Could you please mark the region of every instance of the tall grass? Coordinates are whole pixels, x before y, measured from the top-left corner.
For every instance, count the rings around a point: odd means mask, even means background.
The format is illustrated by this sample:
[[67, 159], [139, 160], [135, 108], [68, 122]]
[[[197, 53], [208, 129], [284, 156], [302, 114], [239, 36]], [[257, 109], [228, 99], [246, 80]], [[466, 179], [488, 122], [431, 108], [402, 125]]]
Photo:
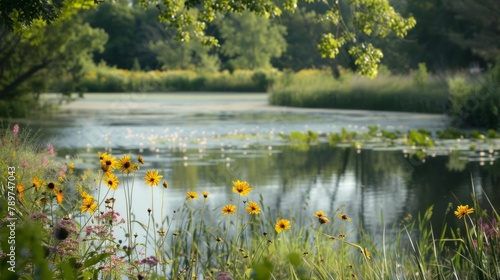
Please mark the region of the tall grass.
[[[186, 194], [186, 201], [172, 213], [164, 213], [164, 198], [171, 190], [158, 170], [148, 170], [143, 180], [142, 158], [129, 155], [114, 156], [108, 153], [98, 153], [94, 170], [78, 171], [73, 162], [57, 160], [55, 148], [50, 145], [37, 146], [18, 126], [2, 130], [1, 172], [7, 176], [2, 177], [0, 238], [1, 242], [0, 271], [3, 279], [121, 279], [125, 277], [139, 279], [403, 279], [496, 279], [500, 278], [498, 213], [492, 207], [480, 208], [473, 193], [470, 203], [474, 209], [460, 205], [455, 214], [464, 223], [462, 227], [447, 226], [437, 230], [431, 227], [432, 207], [416, 219], [408, 217], [393, 227], [397, 235], [373, 236], [352, 224], [357, 224], [341, 206], [333, 213], [325, 213], [319, 209], [307, 219], [296, 218], [296, 209], [281, 213], [271, 213], [262, 194], [245, 181], [234, 181], [226, 187], [232, 188], [234, 196], [228, 201], [219, 201], [216, 195], [194, 189]], [[16, 241], [14, 251], [7, 241], [12, 234], [9, 221], [3, 217], [16, 218], [14, 233]], [[133, 197], [135, 192], [151, 192], [151, 201], [138, 201]], [[131, 210], [138, 203], [148, 211], [145, 218]], [[9, 255], [13, 250], [16, 256], [14, 271], [10, 270]], [[119, 191], [125, 193], [123, 201], [113, 199]]]
[[78, 87], [78, 90], [84, 92], [148, 92], [171, 91], [207, 91], [230, 92], [265, 92], [278, 72], [271, 71], [255, 71], [237, 70], [232, 73], [227, 71], [221, 72], [198, 72], [187, 70], [157, 71], [147, 71], [149, 72], [123, 70], [101, 66], [90, 68]]
[[269, 101], [270, 105], [301, 107], [349, 109], [378, 110], [435, 113], [443, 113], [447, 102], [448, 94], [446, 85], [442, 85], [441, 78], [424, 76], [416, 74], [403, 76], [381, 75], [373, 80], [348, 73], [344, 74], [342, 79], [335, 80], [329, 71], [319, 70], [304, 70], [297, 73], [290, 73], [282, 75], [280, 79], [276, 80], [270, 91]]

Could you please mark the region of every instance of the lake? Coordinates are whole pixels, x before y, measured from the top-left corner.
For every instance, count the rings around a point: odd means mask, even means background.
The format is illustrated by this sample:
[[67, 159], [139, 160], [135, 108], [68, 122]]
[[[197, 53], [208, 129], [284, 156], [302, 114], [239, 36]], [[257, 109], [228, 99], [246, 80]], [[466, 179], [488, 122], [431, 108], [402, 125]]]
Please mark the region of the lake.
[[[434, 222], [439, 226], [445, 218], [451, 225], [460, 226], [452, 210], [445, 215], [448, 205], [472, 204], [470, 193], [475, 191], [481, 203], [487, 206], [487, 198], [498, 208], [500, 204], [500, 175], [499, 144], [495, 143], [472, 151], [451, 152], [452, 148], [468, 147], [469, 142], [459, 143], [452, 141], [429, 153], [425, 160], [417, 160], [408, 155], [411, 147], [396, 147], [384, 148], [369, 145], [357, 148], [350, 145], [334, 146], [324, 141], [303, 147], [291, 146], [278, 135], [297, 131], [306, 132], [310, 130], [320, 134], [337, 133], [344, 127], [351, 131], [362, 132], [375, 125], [389, 131], [424, 128], [432, 132], [446, 128], [447, 118], [440, 115], [367, 111], [288, 108], [267, 106], [267, 94], [235, 94], [193, 93], [139, 94], [86, 94], [85, 98], [63, 105], [59, 111], [41, 120], [14, 120], [35, 129], [40, 128], [41, 141], [54, 144], [59, 157], [74, 159], [80, 170], [99, 167], [97, 153], [107, 151], [118, 157], [124, 154], [142, 155], [146, 162], [137, 175], [134, 209], [139, 218], [146, 215], [152, 191], [140, 191], [146, 169], [158, 169], [169, 184], [165, 198], [163, 213], [171, 213], [185, 202], [187, 191], [210, 191], [209, 208], [221, 207], [235, 197], [231, 190], [231, 180], [246, 180], [254, 187], [249, 199], [258, 202], [261, 194], [268, 211], [295, 219], [299, 223], [307, 223], [316, 211], [322, 210], [332, 217], [336, 213], [346, 213], [352, 218], [354, 227], [359, 226], [376, 235], [398, 223], [409, 214], [415, 217], [434, 204]], [[114, 195], [119, 198], [122, 193], [118, 192]]]

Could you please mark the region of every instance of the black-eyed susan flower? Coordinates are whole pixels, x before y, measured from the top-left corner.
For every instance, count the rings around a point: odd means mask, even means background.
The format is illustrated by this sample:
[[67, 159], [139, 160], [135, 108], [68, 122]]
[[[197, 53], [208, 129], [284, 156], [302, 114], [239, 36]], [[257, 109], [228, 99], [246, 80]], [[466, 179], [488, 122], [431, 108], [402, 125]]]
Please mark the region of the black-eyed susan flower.
[[231, 214], [235, 214], [236, 210], [236, 206], [234, 205], [229, 204], [225, 206], [222, 209], [222, 213], [226, 215]]
[[37, 190], [43, 185], [43, 182], [39, 179], [36, 177], [35, 177], [32, 179], [33, 185]]
[[63, 204], [62, 203], [64, 199], [63, 191], [62, 190], [58, 190], [56, 189], [55, 191], [57, 203], [59, 204]]
[[138, 155], [138, 160], [141, 164], [145, 164], [143, 157], [140, 155]]
[[190, 191], [191, 192], [187, 192], [187, 199], [189, 200], [193, 199], [197, 199], [198, 198], [198, 194], [196, 192]]
[[245, 196], [249, 194], [252, 189], [250, 185], [245, 181], [236, 180], [238, 181], [232, 181], [233, 185], [233, 192], [238, 193], [242, 196]]
[[88, 198], [89, 197], [93, 197], [85, 191], [81, 191], [81, 193], [80, 194], [82, 199]]
[[110, 173], [106, 175], [104, 179], [103, 177], [103, 182], [105, 182], [110, 189], [116, 190], [119, 183], [119, 180], [114, 174]]
[[205, 199], [208, 198], [209, 194], [209, 192], [205, 191], [203, 191], [202, 194]]
[[474, 209], [469, 207], [468, 205], [462, 206], [464, 205], [459, 205], [458, 207], [457, 205], [457, 210], [453, 213], [458, 217], [456, 218], [460, 219], [464, 216], [470, 214], [474, 212]]
[[152, 171], [153, 170], [148, 170], [146, 175], [144, 178], [145, 182], [152, 187], [153, 186], [158, 186], [159, 183], [161, 178], [163, 178], [163, 176], [162, 175], [158, 175], [158, 170]]
[[166, 235], [166, 231], [162, 229], [158, 230], [159, 235], [161, 236], [165, 236]]
[[103, 159], [107, 157], [111, 157], [111, 156], [110, 154], [105, 152], [105, 153], [98, 152], [99, 160], [102, 161]]
[[52, 182], [51, 182], [47, 184], [47, 189], [48, 189], [52, 191], [56, 188], [56, 183]]
[[[109, 154], [103, 154], [102, 157], [100, 160], [101, 167], [104, 172], [110, 172], [116, 168], [117, 166], [117, 161], [115, 157], [113, 157]], [[99, 157], [101, 158], [101, 156]]]
[[323, 217], [319, 217], [318, 219], [320, 223], [320, 224], [324, 224], [330, 222], [328, 218], [325, 216], [321, 216]]
[[21, 183], [17, 185], [17, 191], [19, 195], [20, 198], [24, 200], [24, 188], [23, 183], [22, 185]]
[[281, 220], [278, 220], [275, 226], [275, 229], [277, 233], [281, 233], [283, 231], [288, 230], [291, 226], [291, 224], [289, 220], [283, 219], [279, 219]]
[[119, 159], [117, 165], [121, 172], [125, 172], [125, 173], [129, 174], [129, 173], [139, 169], [138, 165], [131, 162], [131, 160], [130, 155], [125, 155]]
[[258, 204], [254, 202], [250, 201], [247, 205], [246, 210], [249, 214], [259, 214], [260, 212], [260, 208]]
[[82, 211], [82, 213], [87, 211], [93, 214], [97, 207], [97, 204], [95, 203], [95, 199], [91, 196], [87, 194], [82, 200], [81, 213]]
[[324, 212], [322, 211], [318, 211], [313, 215], [319, 218], [324, 217], [326, 216]]
[[338, 214], [338, 217], [344, 221], [346, 221], [350, 222], [351, 221], [351, 217], [350, 219], [346, 214]]
[[168, 188], [168, 183], [165, 181], [164, 180], [162, 184], [164, 188]]

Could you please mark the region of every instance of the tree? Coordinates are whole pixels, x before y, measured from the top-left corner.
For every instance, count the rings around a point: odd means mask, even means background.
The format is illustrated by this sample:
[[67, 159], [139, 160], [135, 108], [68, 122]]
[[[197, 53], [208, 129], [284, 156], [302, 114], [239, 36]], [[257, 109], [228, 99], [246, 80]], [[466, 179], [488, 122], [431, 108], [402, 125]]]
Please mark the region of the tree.
[[[325, 13], [318, 17], [332, 24], [331, 32], [324, 33], [318, 47], [321, 55], [325, 57], [334, 58], [338, 55], [342, 47], [348, 47], [348, 53], [353, 57], [359, 73], [373, 78], [377, 73], [377, 66], [383, 56], [382, 52], [366, 39], [370, 36], [385, 37], [391, 33], [403, 38], [416, 23], [412, 17], [405, 19], [390, 5], [388, 0], [350, 0], [349, 2], [334, 0], [325, 0], [317, 2], [325, 5]], [[271, 0], [251, 1], [185, 0], [164, 0], [160, 2], [151, 0], [138, 0], [143, 6], [155, 6], [160, 12], [159, 19], [177, 31], [177, 38], [187, 42], [191, 36], [200, 37], [203, 44], [218, 45], [217, 40], [213, 37], [205, 34], [207, 23], [214, 21], [219, 15], [231, 12], [238, 13], [248, 11], [264, 17], [275, 17], [280, 16], [283, 10], [293, 11], [297, 6], [297, 0], [286, 0], [278, 4]], [[30, 23], [39, 19], [40, 7], [31, 5], [31, 1], [22, 1], [16, 8], [8, 7], [2, 17], [12, 20], [3, 20], [2, 23], [11, 28], [16, 23]], [[89, 2], [89, 0], [57, 0], [56, 4], [69, 2], [76, 6], [79, 1]], [[41, 18], [47, 22], [51, 22], [56, 17], [49, 16]], [[192, 8], [198, 8], [200, 13], [191, 13]], [[53, 6], [56, 13], [60, 10], [59, 6]], [[303, 0], [307, 3], [316, 2], [313, 0]], [[7, 0], [0, 0], [4, 3], [11, 3]], [[20, 11], [27, 11], [20, 17]]]
[[102, 30], [91, 28], [88, 24], [84, 24], [77, 16], [70, 19], [56, 22], [49, 26], [39, 26], [31, 32], [32, 36], [21, 36], [16, 33], [9, 31], [4, 27], [0, 28], [0, 100], [10, 100], [19, 98], [29, 92], [38, 92], [45, 89], [52, 82], [60, 86], [62, 91], [72, 91], [82, 72], [84, 62], [90, 59], [91, 54], [97, 50], [102, 50], [107, 37]]
[[246, 69], [268, 68], [271, 66], [270, 62], [271, 58], [280, 56], [286, 48], [286, 42], [283, 36], [286, 32], [284, 27], [273, 23], [269, 20], [260, 18], [254, 14], [246, 12], [240, 15], [235, 14], [231, 14], [221, 20], [219, 26], [221, 36], [224, 41], [221, 49], [222, 53], [230, 57], [229, 61], [235, 68]]
[[21, 33], [34, 26], [49, 24], [72, 15], [76, 10], [91, 7], [99, 0], [39, 0], [35, 1], [25, 0], [21, 1], [17, 0], [0, 0], [0, 25], [10, 31], [14, 31]]
[[[471, 52], [465, 49], [460, 48], [457, 43], [453, 42], [450, 38], [449, 33], [453, 30], [461, 30], [453, 14], [450, 10], [451, 5], [447, 4], [444, 0], [423, 0], [419, 1], [408, 1], [406, 5], [401, 8], [416, 18], [419, 23], [416, 27], [409, 32], [406, 38], [410, 43], [402, 42], [397, 42], [398, 46], [396, 56], [399, 54], [405, 54], [409, 59], [410, 68], [416, 68], [420, 62], [424, 62], [429, 68], [432, 71], [447, 69], [460, 68], [470, 65], [470, 61], [475, 59]], [[398, 57], [392, 61], [397, 62]]]
[[219, 61], [218, 56], [210, 53], [210, 49], [202, 45], [200, 40], [196, 39], [185, 42], [180, 42], [171, 37], [170, 39], [154, 42], [150, 42], [150, 50], [157, 55], [157, 59], [161, 64], [163, 70], [180, 69], [182, 70], [195, 69], [202, 71], [219, 71]]
[[462, 47], [470, 49], [484, 59], [491, 62], [495, 62], [496, 57], [500, 55], [500, 25], [499, 21], [500, 9], [500, 2], [497, 0], [485, 0], [479, 1], [461, 0], [455, 1], [445, 0], [447, 5], [454, 14], [454, 19], [460, 24], [461, 30], [455, 30], [451, 32], [451, 39]]
[[98, 63], [103, 60], [109, 65], [122, 69], [132, 69], [135, 60], [145, 69], [158, 69], [159, 65], [155, 55], [149, 50], [149, 41], [158, 41], [167, 38], [166, 26], [158, 21], [158, 13], [157, 9], [153, 8], [144, 9], [140, 7], [132, 5], [129, 1], [117, 1], [109, 4], [108, 2], [97, 5], [96, 9], [89, 11], [86, 16], [86, 20], [93, 28], [103, 28], [109, 37], [104, 53], [96, 53], [94, 56], [94, 62]]

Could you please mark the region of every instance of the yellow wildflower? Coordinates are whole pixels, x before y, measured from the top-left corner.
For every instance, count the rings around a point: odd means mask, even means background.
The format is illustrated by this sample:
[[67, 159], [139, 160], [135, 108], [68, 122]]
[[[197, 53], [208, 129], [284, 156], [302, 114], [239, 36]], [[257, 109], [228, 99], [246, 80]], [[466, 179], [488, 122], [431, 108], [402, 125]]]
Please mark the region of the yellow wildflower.
[[249, 214], [259, 214], [260, 212], [260, 208], [258, 204], [254, 202], [250, 201], [247, 205], [246, 210]]
[[252, 189], [249, 184], [245, 181], [236, 180], [238, 181], [232, 181], [233, 185], [233, 192], [238, 193], [242, 196], [245, 196], [249, 194]]
[[464, 205], [459, 205], [458, 207], [457, 205], [457, 210], [453, 213], [458, 217], [456, 218], [460, 219], [464, 216], [470, 214], [474, 212], [474, 209], [469, 207], [468, 205], [462, 206]]
[[291, 226], [291, 224], [289, 220], [283, 219], [279, 219], [281, 220], [278, 220], [275, 226], [275, 229], [277, 233], [281, 233], [283, 231], [288, 230]]
[[229, 214], [234, 214], [236, 211], [236, 206], [234, 205], [229, 204], [225, 206], [224, 206], [222, 210], [222, 213], [226, 215]]

